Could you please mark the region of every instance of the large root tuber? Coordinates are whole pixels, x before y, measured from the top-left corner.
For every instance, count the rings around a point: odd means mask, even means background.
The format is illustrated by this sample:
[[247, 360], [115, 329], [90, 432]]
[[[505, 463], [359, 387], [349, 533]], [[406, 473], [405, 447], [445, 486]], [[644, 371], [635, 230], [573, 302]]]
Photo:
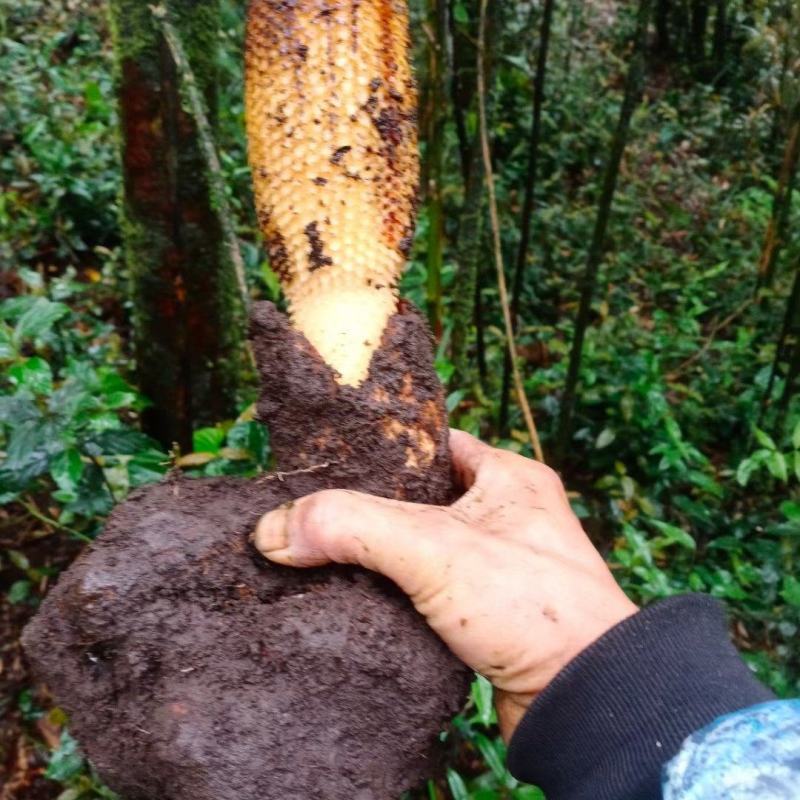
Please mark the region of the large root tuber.
[[269, 565], [254, 553], [247, 539], [260, 515], [283, 502], [320, 488], [347, 487], [416, 501], [444, 502], [452, 495], [442, 392], [432, 367], [428, 329], [415, 311], [406, 308], [392, 317], [361, 387], [341, 385], [308, 342], [269, 304], [259, 304], [253, 314], [252, 335], [266, 391], [258, 410], [270, 424], [280, 472], [253, 479], [169, 480], [137, 493], [114, 511], [104, 533], [59, 580], [24, 633], [24, 644], [35, 668], [70, 715], [70, 727], [106, 782], [128, 800], [389, 800], [436, 771], [438, 734], [464, 697], [469, 674], [445, 648], [392, 584], [363, 570], [338, 567], [299, 572]]

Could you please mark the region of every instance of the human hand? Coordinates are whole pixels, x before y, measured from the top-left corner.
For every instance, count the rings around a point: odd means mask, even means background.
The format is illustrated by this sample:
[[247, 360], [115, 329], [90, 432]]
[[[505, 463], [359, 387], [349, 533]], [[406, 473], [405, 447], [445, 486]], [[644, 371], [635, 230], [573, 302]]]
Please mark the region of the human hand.
[[502, 736], [509, 739], [528, 706], [566, 664], [611, 627], [637, 611], [636, 606], [624, 595], [573, 513], [558, 475], [548, 467], [510, 452], [489, 447], [467, 433], [452, 430], [450, 440], [454, 466], [466, 493], [449, 508], [409, 503], [343, 490], [321, 491], [270, 512], [261, 518], [254, 535], [255, 546], [268, 560], [288, 566], [311, 567], [333, 562], [357, 564], [381, 573], [397, 583], [436, 632], [462, 661], [489, 679], [497, 689], [495, 699]]

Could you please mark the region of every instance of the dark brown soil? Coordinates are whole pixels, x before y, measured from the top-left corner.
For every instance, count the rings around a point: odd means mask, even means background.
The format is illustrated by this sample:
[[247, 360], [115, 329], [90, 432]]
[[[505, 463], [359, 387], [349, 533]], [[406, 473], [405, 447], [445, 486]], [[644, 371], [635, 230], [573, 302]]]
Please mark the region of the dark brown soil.
[[428, 331], [416, 312], [404, 310], [392, 320], [368, 379], [360, 389], [339, 387], [313, 350], [268, 303], [254, 312], [253, 333], [268, 396], [259, 403], [260, 414], [273, 426], [272, 440], [281, 472], [254, 479], [171, 480], [137, 493], [115, 511], [100, 539], [64, 574], [23, 636], [28, 655], [71, 717], [71, 728], [108, 784], [129, 800], [389, 800], [437, 771], [438, 735], [464, 698], [469, 675], [426, 626], [395, 587], [378, 576], [351, 567], [296, 571], [269, 565], [255, 553], [247, 539], [260, 515], [281, 503], [322, 487], [343, 486], [420, 501], [442, 502], [452, 496], [441, 390], [432, 369]]

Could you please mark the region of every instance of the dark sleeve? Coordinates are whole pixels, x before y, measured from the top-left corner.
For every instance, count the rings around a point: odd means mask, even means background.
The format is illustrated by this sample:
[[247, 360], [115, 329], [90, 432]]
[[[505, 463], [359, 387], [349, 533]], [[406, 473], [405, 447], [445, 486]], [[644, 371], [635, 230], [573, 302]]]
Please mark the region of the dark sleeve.
[[684, 738], [724, 714], [772, 699], [773, 694], [758, 682], [730, 642], [724, 608], [718, 601], [703, 595], [686, 595], [666, 599], [639, 612], [614, 627], [570, 662], [534, 701], [512, 737], [508, 755], [509, 767], [514, 777], [541, 787], [549, 800], [654, 800], [661, 797], [660, 778], [662, 766], [677, 753]]

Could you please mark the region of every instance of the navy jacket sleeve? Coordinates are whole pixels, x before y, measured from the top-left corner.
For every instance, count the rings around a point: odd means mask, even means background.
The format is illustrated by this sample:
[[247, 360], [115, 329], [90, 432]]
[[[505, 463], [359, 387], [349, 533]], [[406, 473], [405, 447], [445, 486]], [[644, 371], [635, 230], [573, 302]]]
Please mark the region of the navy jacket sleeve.
[[535, 700], [515, 732], [509, 747], [509, 768], [516, 778], [539, 786], [550, 800], [655, 800], [661, 797], [661, 774], [663, 766], [676, 755], [685, 739], [721, 716], [774, 698], [754, 677], [729, 640], [724, 606], [704, 595], [686, 595], [666, 599], [621, 622], [571, 661]]

